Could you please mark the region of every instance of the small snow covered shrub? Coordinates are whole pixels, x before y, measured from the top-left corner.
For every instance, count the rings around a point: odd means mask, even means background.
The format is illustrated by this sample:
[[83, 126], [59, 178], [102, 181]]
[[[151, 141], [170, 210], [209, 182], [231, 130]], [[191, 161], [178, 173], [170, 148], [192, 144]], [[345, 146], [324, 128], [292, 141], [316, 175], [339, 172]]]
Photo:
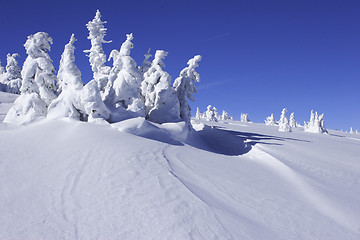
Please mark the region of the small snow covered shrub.
[[205, 112], [206, 120], [209, 121], [217, 122], [218, 121], [216, 117], [215, 116], [215, 112], [211, 105], [208, 105], [207, 107], [207, 111]]
[[291, 132], [291, 127], [290, 127], [288, 119], [286, 117], [286, 111], [287, 111], [285, 107], [282, 111], [281, 116], [279, 122], [279, 131], [284, 132]]
[[291, 113], [289, 123], [291, 128], [296, 128], [297, 127], [296, 124], [297, 126], [295, 118], [294, 113]]
[[198, 106], [197, 109], [195, 118], [199, 120], [204, 117], [203, 116], [203, 115], [200, 111]]
[[276, 121], [273, 114], [270, 115], [272, 116], [267, 117], [265, 121], [266, 126], [267, 125], [272, 125], [270, 126], [274, 125], [277, 125]]
[[248, 119], [248, 114], [246, 113], [241, 113], [241, 122], [250, 122], [249, 117]]
[[350, 134], [354, 134], [355, 133], [352, 127], [351, 127], [349, 132]]
[[231, 118], [225, 110], [223, 110], [221, 117], [221, 119], [222, 121], [231, 120]]
[[318, 133], [327, 133], [327, 131], [324, 124], [324, 114], [322, 114], [319, 116], [317, 112], [314, 113], [313, 109], [311, 112], [310, 121], [308, 124], [304, 123], [304, 128], [305, 132]]

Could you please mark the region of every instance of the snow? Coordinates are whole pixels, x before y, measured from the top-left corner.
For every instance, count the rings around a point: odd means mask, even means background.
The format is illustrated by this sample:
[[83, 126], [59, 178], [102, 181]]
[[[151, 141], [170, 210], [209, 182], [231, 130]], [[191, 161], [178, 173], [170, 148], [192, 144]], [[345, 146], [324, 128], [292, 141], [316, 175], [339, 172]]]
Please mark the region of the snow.
[[20, 96], [16, 94], [7, 93], [5, 92], [1, 92], [0, 95], [0, 121], [1, 123], [4, 119], [7, 113], [13, 105], [13, 102]]
[[[45, 119], [23, 127], [0, 123], [0, 239], [211, 239], [262, 239], [266, 240], [299, 239], [354, 240], [360, 238], [360, 135], [328, 130], [329, 134], [315, 134], [306, 132], [301, 128], [294, 128], [292, 132], [279, 132], [277, 126], [267, 126], [263, 124], [231, 121], [227, 124], [202, 120], [192, 120], [195, 130], [189, 131], [184, 122], [160, 124], [152, 123], [140, 117], [112, 124], [98, 124], [76, 121], [70, 118], [53, 120]], [[0, 93], [1, 117], [17, 95]]]

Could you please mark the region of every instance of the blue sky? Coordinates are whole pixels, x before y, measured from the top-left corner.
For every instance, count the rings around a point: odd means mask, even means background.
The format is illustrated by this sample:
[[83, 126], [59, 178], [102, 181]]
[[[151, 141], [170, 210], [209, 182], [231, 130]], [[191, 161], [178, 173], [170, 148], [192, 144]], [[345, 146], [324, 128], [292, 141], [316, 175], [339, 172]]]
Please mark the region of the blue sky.
[[293, 111], [298, 122], [308, 121], [311, 108], [325, 114], [325, 123], [328, 128], [348, 130], [351, 126], [355, 129], [360, 129], [360, 93], [360, 1], [266, 1], [135, 1], [0, 1], [0, 58], [3, 66], [8, 52], [17, 52], [22, 56], [19, 60], [21, 66], [26, 56], [23, 45], [28, 35], [41, 31], [48, 32], [54, 41], [50, 55], [54, 62], [54, 66], [58, 68], [61, 54], [72, 33], [76, 35], [76, 63], [82, 72], [83, 82], [88, 82], [92, 75], [88, 59], [82, 51], [90, 48], [90, 42], [87, 38], [88, 33], [85, 24], [95, 16], [96, 9], [99, 9], [108, 29], [106, 40], [113, 40], [111, 44], [104, 44], [104, 49], [107, 55], [113, 49], [119, 49], [127, 33], [134, 33], [134, 48], [131, 55], [140, 65], [148, 48], [165, 50], [170, 53], [165, 61], [166, 69], [174, 80], [189, 59], [197, 54], [204, 56], [197, 71], [201, 74], [201, 83], [197, 84], [198, 92], [195, 96], [196, 102], [191, 104], [194, 111], [198, 105], [203, 112], [209, 104], [228, 111], [235, 119], [239, 119], [242, 112], [247, 113], [252, 121], [261, 122], [272, 113], [278, 118], [283, 107], [288, 108], [289, 114]]

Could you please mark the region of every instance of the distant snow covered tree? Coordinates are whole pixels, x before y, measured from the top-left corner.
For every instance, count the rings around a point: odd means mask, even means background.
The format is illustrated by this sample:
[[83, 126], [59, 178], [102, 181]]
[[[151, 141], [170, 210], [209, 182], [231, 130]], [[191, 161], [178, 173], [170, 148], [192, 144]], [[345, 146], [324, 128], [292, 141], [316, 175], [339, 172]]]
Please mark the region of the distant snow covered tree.
[[48, 54], [52, 40], [48, 34], [44, 32], [40, 32], [29, 36], [24, 46], [28, 55], [24, 63], [21, 73], [22, 81], [22, 85], [20, 90], [21, 94], [14, 103], [13, 107], [9, 111], [4, 120], [6, 122], [10, 122], [18, 124], [24, 124], [29, 123], [46, 116], [48, 105], [56, 98], [55, 89], [55, 69]]
[[355, 130], [357, 131], [354, 133], [359, 134], [359, 130]]
[[0, 63], [0, 75], [4, 74], [5, 72], [4, 68], [1, 64], [1, 60]]
[[265, 121], [265, 124], [268, 125], [277, 125], [276, 121], [273, 114], [270, 115], [272, 116], [267, 117]]
[[290, 121], [290, 123], [289, 123], [291, 128], [296, 128], [297, 127], [296, 124], [297, 126], [294, 114], [294, 113], [295, 112], [291, 113], [289, 122]]
[[187, 99], [194, 101], [193, 93], [197, 93], [197, 91], [194, 82], [200, 82], [200, 75], [196, 72], [195, 68], [198, 67], [198, 62], [202, 60], [200, 55], [196, 55], [186, 63], [189, 65], [181, 71], [179, 77], [175, 79], [173, 86], [174, 87], [179, 101], [180, 107], [180, 116], [185, 122], [189, 122], [191, 117], [191, 109], [188, 103]]
[[317, 133], [327, 133], [327, 131], [324, 124], [324, 114], [323, 114], [319, 116], [317, 112], [314, 113], [313, 109], [311, 112], [310, 121], [308, 124], [304, 123], [304, 129], [306, 132]]
[[20, 55], [16, 53], [12, 54], [7, 54], [7, 59], [6, 72], [3, 71], [5, 69], [0, 70], [0, 73], [2, 70], [3, 72], [0, 77], [0, 83], [2, 83], [3, 87], [2, 91], [18, 94], [20, 93], [21, 83], [21, 69], [18, 65], [16, 58]]
[[7, 82], [7, 92], [18, 94], [20, 94], [20, 90], [22, 81], [21, 76], [21, 69], [18, 65], [18, 61], [15, 59], [20, 55], [16, 53], [12, 54], [7, 54], [6, 74], [5, 74]]
[[248, 114], [246, 113], [241, 113], [241, 122], [250, 122], [250, 120], [248, 118]]
[[195, 118], [199, 120], [200, 119], [204, 116], [203, 115], [200, 111], [198, 106], [197, 109], [196, 113]]
[[214, 110], [211, 105], [208, 105], [207, 107], [207, 111], [205, 113], [206, 120], [209, 121], [217, 122], [217, 117], [216, 119]]
[[224, 109], [222, 112], [221, 120], [224, 121], [231, 119], [230, 118], [228, 114]]
[[160, 123], [169, 122], [173, 122], [180, 121], [180, 111], [179, 102], [175, 92], [171, 85], [171, 78], [169, 74], [162, 69], [165, 65], [162, 60], [167, 56], [167, 52], [160, 50], [156, 50], [155, 57], [150, 68], [148, 70], [144, 75], [144, 79], [141, 85], [141, 95], [143, 100], [143, 104], [145, 109], [146, 118], [151, 121]]
[[282, 111], [281, 116], [279, 122], [279, 131], [284, 132], [291, 132], [291, 127], [290, 127], [288, 119], [286, 117], [286, 113], [287, 109], [285, 107]]
[[109, 43], [112, 41], [105, 41], [104, 38], [106, 34], [106, 29], [103, 25], [107, 22], [101, 20], [101, 15], [99, 10], [97, 10], [96, 15], [93, 20], [88, 22], [86, 26], [89, 31], [89, 35], [88, 38], [91, 42], [91, 46], [90, 50], [83, 51], [88, 54], [90, 64], [92, 68], [93, 74], [93, 79], [97, 82], [100, 92], [103, 93], [108, 80], [108, 76], [111, 68], [105, 65], [106, 59], [106, 55], [103, 50], [102, 43]]
[[152, 49], [149, 48], [147, 53], [143, 56], [145, 57], [142, 64], [139, 69], [140, 69], [142, 76], [145, 72], [149, 71], [148, 70], [151, 66], [151, 61], [149, 61], [149, 58], [153, 56], [150, 54], [150, 50]]
[[120, 107], [123, 109], [136, 113], [140, 116], [144, 115], [140, 98], [140, 90], [142, 78], [141, 73], [132, 57], [130, 56], [130, 52], [133, 47], [132, 41], [133, 37], [132, 33], [126, 35], [127, 37], [126, 41], [121, 45], [120, 51], [114, 50], [111, 53], [109, 59], [113, 58], [113, 67], [110, 72], [109, 79], [104, 96], [105, 102], [110, 109], [114, 111], [116, 109]]
[[220, 120], [220, 117], [216, 107], [214, 106], [212, 110], [213, 110], [215, 119], [216, 119], [216, 121]]
[[1, 60], [0, 62], [0, 91], [6, 91], [6, 85], [2, 83], [3, 81], [4, 76], [5, 78], [5, 72], [4, 68], [1, 64]]
[[[75, 48], [73, 44], [76, 40], [72, 33], [69, 43], [65, 45], [64, 51], [61, 57], [59, 69], [57, 77], [58, 81], [57, 80], [58, 92], [61, 94], [54, 100], [53, 100], [48, 109], [48, 118], [68, 117], [78, 119], [80, 119], [79, 105], [82, 104], [78, 102], [80, 91], [83, 87], [83, 83], [81, 80], [81, 73], [75, 63], [75, 57], [74, 52]], [[78, 108], [75, 107], [77, 104]]]
[[350, 134], [354, 134], [355, 133], [352, 127], [351, 127], [349, 132]]

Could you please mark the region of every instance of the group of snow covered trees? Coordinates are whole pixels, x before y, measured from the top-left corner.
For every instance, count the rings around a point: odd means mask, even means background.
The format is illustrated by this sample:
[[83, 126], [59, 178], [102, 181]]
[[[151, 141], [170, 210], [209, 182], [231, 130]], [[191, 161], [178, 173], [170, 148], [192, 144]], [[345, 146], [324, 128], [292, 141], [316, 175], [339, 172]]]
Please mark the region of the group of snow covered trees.
[[[272, 126], [278, 125], [279, 127], [279, 131], [286, 132], [291, 132], [292, 130], [290, 129], [300, 126], [300, 124], [296, 123], [294, 113], [291, 113], [289, 121], [286, 116], [287, 109], [285, 108], [284, 108], [281, 113], [280, 120], [277, 122], [275, 119], [273, 114], [270, 116], [266, 118], [265, 123], [267, 125], [274, 125]], [[324, 122], [324, 114], [318, 115], [318, 113], [312, 110], [311, 113], [310, 117], [310, 121], [308, 123], [304, 122], [304, 126], [303, 127], [305, 132], [320, 133], [327, 133]]]
[[10, 54], [7, 54], [7, 63], [5, 69], [1, 64], [1, 60], [0, 63], [0, 91], [13, 93], [18, 94], [20, 93], [21, 81], [21, 69], [18, 65], [16, 58], [20, 55], [16, 53], [12, 54], [8, 53]]
[[6, 72], [0, 67], [1, 84], [2, 90], [20, 94], [3, 121], [19, 124], [28, 123], [44, 117], [53, 118], [68, 117], [86, 121], [96, 121], [103, 119], [112, 123], [133, 117], [141, 116], [151, 121], [160, 123], [182, 121], [189, 123], [191, 117], [188, 99], [194, 101], [193, 93], [196, 93], [195, 83], [200, 81], [199, 75], [195, 70], [202, 57], [198, 55], [188, 61], [188, 66], [182, 70], [172, 85], [170, 76], [164, 69], [165, 65], [163, 61], [168, 53], [162, 50], [156, 50], [153, 61], [149, 61], [151, 54], [146, 52], [143, 64], [139, 67], [130, 55], [132, 47], [133, 34], [127, 34], [125, 42], [121, 46], [120, 50], [113, 50], [110, 54], [109, 60], [113, 61], [112, 67], [105, 65], [107, 59], [102, 47], [106, 33], [105, 22], [101, 20], [101, 14], [97, 10], [95, 18], [86, 25], [89, 32], [88, 38], [91, 42], [91, 48], [85, 51], [88, 55], [94, 78], [84, 86], [81, 77], [81, 73], [75, 63], [74, 49], [75, 38], [73, 34], [62, 55], [58, 72], [55, 76], [55, 69], [48, 53], [53, 40], [46, 32], [40, 32], [29, 36], [24, 46], [28, 55], [21, 70], [18, 66], [16, 60], [17, 54], [8, 55], [8, 63], [6, 67]]
[[203, 113], [200, 112], [199, 108], [197, 108], [196, 114], [195, 118], [199, 120], [201, 119], [205, 119], [207, 121], [217, 122], [220, 121], [233, 120], [233, 117], [228, 115], [228, 113], [224, 110], [223, 110], [221, 115], [219, 115], [219, 114], [216, 107], [211, 107], [213, 106], [209, 105], [207, 106], [207, 110]]

